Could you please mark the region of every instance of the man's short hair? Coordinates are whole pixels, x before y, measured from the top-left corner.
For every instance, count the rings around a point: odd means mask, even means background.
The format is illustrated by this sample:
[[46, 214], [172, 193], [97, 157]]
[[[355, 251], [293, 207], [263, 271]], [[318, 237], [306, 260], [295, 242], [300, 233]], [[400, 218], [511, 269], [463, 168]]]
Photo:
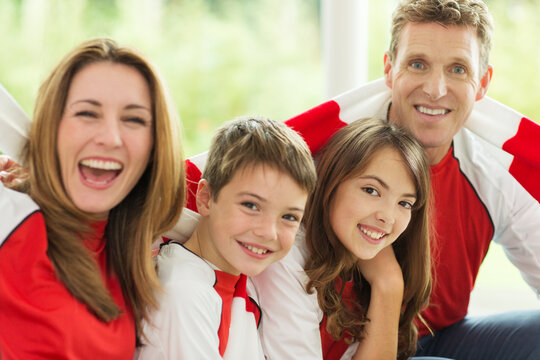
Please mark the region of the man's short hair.
[[391, 29], [391, 39], [389, 51], [391, 61], [394, 61], [397, 55], [399, 38], [403, 28], [408, 23], [437, 23], [446, 26], [466, 26], [476, 30], [480, 47], [480, 76], [483, 76], [487, 70], [489, 63], [489, 55], [492, 45], [493, 21], [492, 17], [485, 3], [481, 0], [402, 0], [397, 6], [393, 13]]
[[217, 199], [220, 191], [233, 177], [237, 171], [246, 167], [259, 164], [271, 166], [288, 175], [302, 188], [309, 194], [314, 190], [316, 182], [316, 172], [310, 150], [300, 135], [281, 122], [259, 117], [240, 117], [226, 123], [217, 130], [212, 141], [202, 178], [207, 180], [211, 190], [213, 198]]

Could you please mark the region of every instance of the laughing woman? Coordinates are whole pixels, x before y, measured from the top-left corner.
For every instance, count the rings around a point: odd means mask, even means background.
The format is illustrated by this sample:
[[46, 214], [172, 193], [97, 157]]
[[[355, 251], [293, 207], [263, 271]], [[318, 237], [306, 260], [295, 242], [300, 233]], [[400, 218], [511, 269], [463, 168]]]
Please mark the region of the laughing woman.
[[151, 259], [151, 242], [175, 223], [180, 214], [184, 198], [184, 173], [178, 123], [159, 75], [151, 64], [135, 50], [123, 47], [108, 39], [97, 39], [82, 44], [66, 55], [41, 86], [37, 97], [32, 128], [25, 150], [25, 164], [29, 169], [29, 178], [14, 191], [0, 184], [0, 356], [3, 360], [36, 358], [59, 359], [130, 359], [141, 336], [141, 322], [156, 305], [153, 293], [159, 287]]

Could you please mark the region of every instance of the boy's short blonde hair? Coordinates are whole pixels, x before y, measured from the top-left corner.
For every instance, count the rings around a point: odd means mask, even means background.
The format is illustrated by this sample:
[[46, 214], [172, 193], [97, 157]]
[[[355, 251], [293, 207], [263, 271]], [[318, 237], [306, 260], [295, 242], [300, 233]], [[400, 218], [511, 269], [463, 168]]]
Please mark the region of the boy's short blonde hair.
[[288, 127], [284, 123], [261, 117], [240, 117], [226, 123], [217, 130], [213, 138], [202, 177], [208, 181], [214, 200], [218, 197], [220, 191], [233, 177], [238, 170], [250, 165], [262, 164], [271, 166], [289, 175], [309, 194], [314, 190], [316, 182], [316, 173], [310, 150], [300, 135]]

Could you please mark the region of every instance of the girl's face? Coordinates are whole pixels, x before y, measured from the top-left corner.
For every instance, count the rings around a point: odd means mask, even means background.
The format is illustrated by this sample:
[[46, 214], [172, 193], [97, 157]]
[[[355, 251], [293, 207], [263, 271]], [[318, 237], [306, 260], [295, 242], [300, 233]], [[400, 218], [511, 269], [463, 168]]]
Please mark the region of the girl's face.
[[124, 199], [138, 181], [148, 164], [153, 144], [153, 125], [152, 106], [149, 88], [143, 76], [134, 68], [126, 65], [107, 62], [99, 62], [86, 66], [73, 77], [58, 130], [57, 149], [61, 172], [61, 177], [66, 193], [80, 210], [97, 215], [103, 219], [107, 218], [109, 211]]
[[330, 223], [333, 230], [343, 245], [359, 259], [366, 260], [373, 258], [385, 247], [393, 243], [406, 228], [410, 222], [412, 207], [416, 200], [415, 184], [400, 154], [394, 149], [388, 147], [380, 150], [374, 155], [365, 170], [359, 175], [342, 182], [337, 188], [330, 205]]

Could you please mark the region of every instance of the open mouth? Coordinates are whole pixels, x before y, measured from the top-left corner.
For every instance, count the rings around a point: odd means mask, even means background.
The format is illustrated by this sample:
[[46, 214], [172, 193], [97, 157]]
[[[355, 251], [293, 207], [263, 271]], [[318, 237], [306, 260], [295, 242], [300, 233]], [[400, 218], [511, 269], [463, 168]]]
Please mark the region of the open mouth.
[[270, 251], [267, 249], [257, 248], [257, 247], [240, 242], [239, 242], [242, 246], [255, 254], [261, 255], [264, 254], [268, 253]]
[[114, 161], [109, 161], [93, 159], [83, 159], [79, 164], [79, 168], [81, 173], [83, 177], [88, 183], [96, 185], [105, 185], [113, 181], [121, 172], [123, 168], [122, 164], [118, 162]]
[[419, 105], [415, 106], [415, 109], [420, 112], [420, 113], [434, 116], [437, 115], [444, 115], [450, 112], [450, 110], [442, 108], [435, 109], [431, 109], [423, 106], [417, 106]]

